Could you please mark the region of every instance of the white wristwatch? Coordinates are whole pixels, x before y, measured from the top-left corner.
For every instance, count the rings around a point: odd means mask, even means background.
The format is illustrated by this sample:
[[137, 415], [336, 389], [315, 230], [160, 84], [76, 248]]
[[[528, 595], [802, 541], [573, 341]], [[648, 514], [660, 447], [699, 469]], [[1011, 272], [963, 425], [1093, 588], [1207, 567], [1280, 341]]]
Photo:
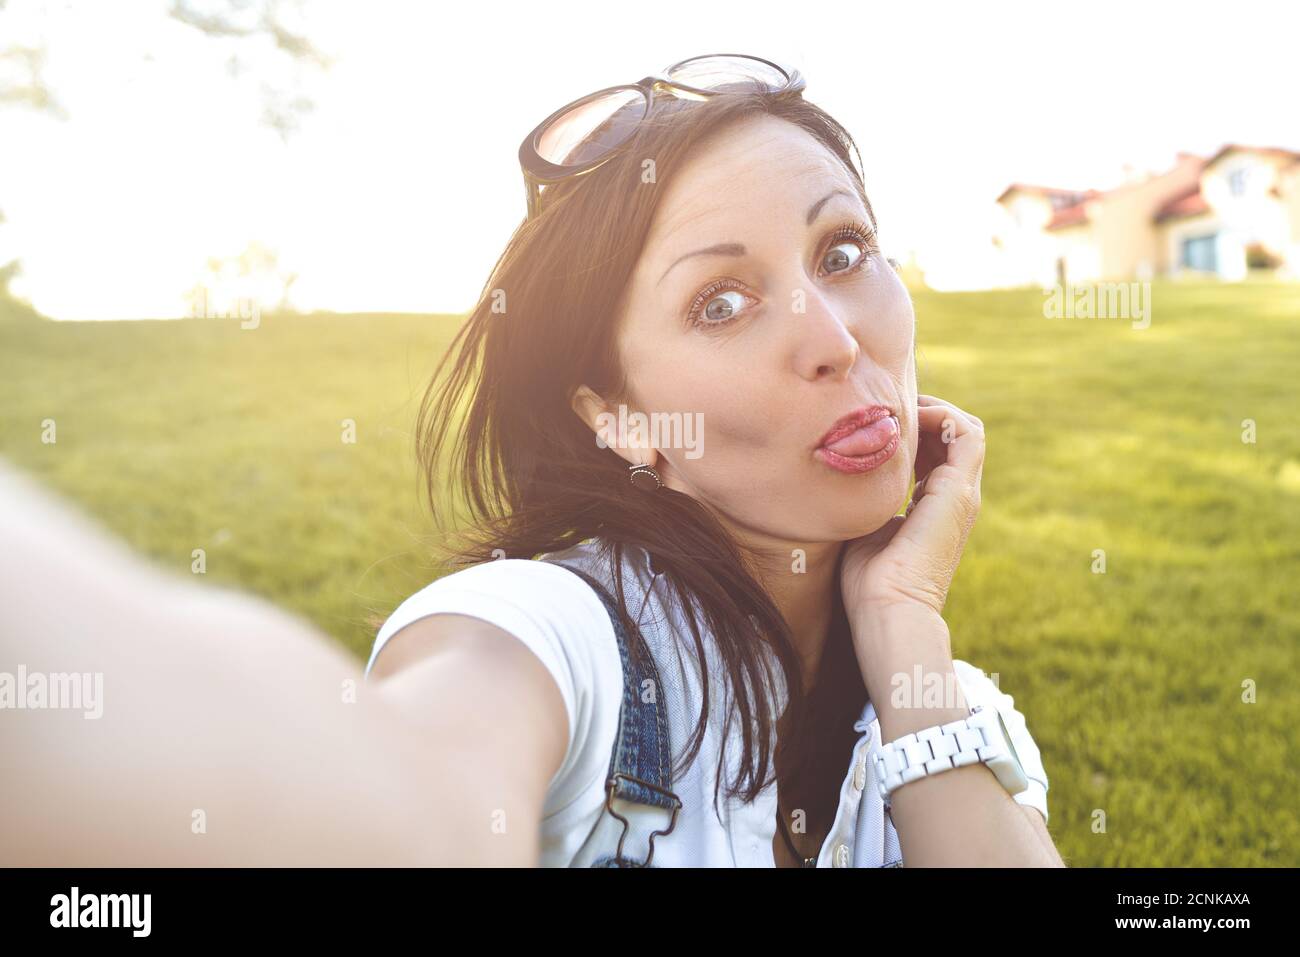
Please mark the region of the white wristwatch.
[[986, 764], [1009, 793], [1014, 795], [1028, 788], [1028, 781], [1000, 712], [995, 708], [977, 704], [966, 718], [905, 735], [883, 746], [872, 745], [868, 759], [878, 791], [887, 810], [890, 806], [889, 794], [905, 783], [953, 768], [980, 762]]

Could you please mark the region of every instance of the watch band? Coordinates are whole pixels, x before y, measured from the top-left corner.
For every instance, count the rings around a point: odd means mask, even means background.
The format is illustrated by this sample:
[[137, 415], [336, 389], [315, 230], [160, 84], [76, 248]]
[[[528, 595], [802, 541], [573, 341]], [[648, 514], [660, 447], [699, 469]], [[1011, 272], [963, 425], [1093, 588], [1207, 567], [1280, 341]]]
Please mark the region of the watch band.
[[967, 717], [904, 735], [891, 742], [872, 749], [869, 756], [877, 789], [887, 810], [890, 806], [889, 794], [905, 783], [957, 767], [1000, 759], [1008, 752], [996, 713], [977, 704]]

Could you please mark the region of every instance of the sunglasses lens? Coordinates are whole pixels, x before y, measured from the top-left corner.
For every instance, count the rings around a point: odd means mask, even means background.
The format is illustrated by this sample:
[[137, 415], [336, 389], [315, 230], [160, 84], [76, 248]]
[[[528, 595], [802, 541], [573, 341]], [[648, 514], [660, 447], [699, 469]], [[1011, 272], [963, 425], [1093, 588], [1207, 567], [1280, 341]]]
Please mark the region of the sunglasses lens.
[[702, 90], [750, 89], [749, 88], [778, 90], [785, 87], [789, 79], [783, 71], [768, 63], [750, 57], [730, 55], [716, 55], [696, 58], [677, 65], [667, 76], [674, 82]]
[[638, 89], [620, 89], [580, 103], [555, 118], [537, 138], [536, 149], [542, 159], [559, 166], [577, 166], [596, 160], [628, 139], [645, 116], [647, 104], [644, 94]]

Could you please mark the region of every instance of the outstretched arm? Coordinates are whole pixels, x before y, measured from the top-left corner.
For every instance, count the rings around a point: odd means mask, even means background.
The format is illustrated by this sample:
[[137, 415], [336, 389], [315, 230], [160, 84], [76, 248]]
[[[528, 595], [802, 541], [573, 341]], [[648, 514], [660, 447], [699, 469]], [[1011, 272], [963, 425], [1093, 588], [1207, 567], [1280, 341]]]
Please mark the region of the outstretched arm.
[[[553, 741], [521, 746], [465, 775], [463, 753], [474, 748], [472, 729], [454, 747], [428, 723], [466, 704], [477, 679], [459, 682], [462, 696], [442, 695], [447, 712], [418, 719], [384, 682], [366, 684], [356, 663], [329, 639], [260, 599], [162, 574], [0, 460], [0, 677], [27, 707], [0, 707], [5, 786], [0, 789], [0, 864], [33, 866], [296, 865], [422, 865], [463, 862], [528, 864], [537, 862], [537, 818], [547, 782], [563, 754]], [[516, 651], [527, 664], [528, 650], [512, 641], [490, 652], [436, 656], [409, 671], [405, 686], [420, 676], [448, 685]], [[58, 675], [88, 675], [80, 708], [42, 708], [17, 678], [54, 685]], [[540, 693], [550, 693], [539, 663], [506, 670], [532, 692], [500, 683], [500, 707], [535, 707]], [[504, 830], [481, 818], [504, 802], [513, 800]], [[503, 719], [527, 735], [530, 722], [506, 711]]]

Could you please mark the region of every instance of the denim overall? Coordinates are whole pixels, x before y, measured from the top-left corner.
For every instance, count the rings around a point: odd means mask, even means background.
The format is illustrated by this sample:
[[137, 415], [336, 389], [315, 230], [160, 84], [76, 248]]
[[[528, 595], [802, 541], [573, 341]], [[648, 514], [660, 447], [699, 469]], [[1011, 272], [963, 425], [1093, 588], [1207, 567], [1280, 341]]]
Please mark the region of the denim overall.
[[[602, 853], [591, 862], [590, 867], [653, 867], [654, 838], [671, 834], [683, 803], [672, 790], [671, 747], [666, 706], [662, 703], [663, 687], [649, 650], [642, 641], [643, 656], [635, 654], [629, 637], [621, 622], [615, 600], [600, 582], [584, 571], [560, 561], [546, 560], [578, 574], [592, 587], [606, 607], [617, 640], [624, 676], [618, 731], [607, 774], [605, 810], [623, 826], [614, 853]], [[669, 813], [668, 828], [649, 833], [645, 856], [630, 855], [625, 845], [630, 825], [628, 819], [613, 807], [615, 798]], [[642, 701], [642, 691], [648, 684], [651, 701]]]

